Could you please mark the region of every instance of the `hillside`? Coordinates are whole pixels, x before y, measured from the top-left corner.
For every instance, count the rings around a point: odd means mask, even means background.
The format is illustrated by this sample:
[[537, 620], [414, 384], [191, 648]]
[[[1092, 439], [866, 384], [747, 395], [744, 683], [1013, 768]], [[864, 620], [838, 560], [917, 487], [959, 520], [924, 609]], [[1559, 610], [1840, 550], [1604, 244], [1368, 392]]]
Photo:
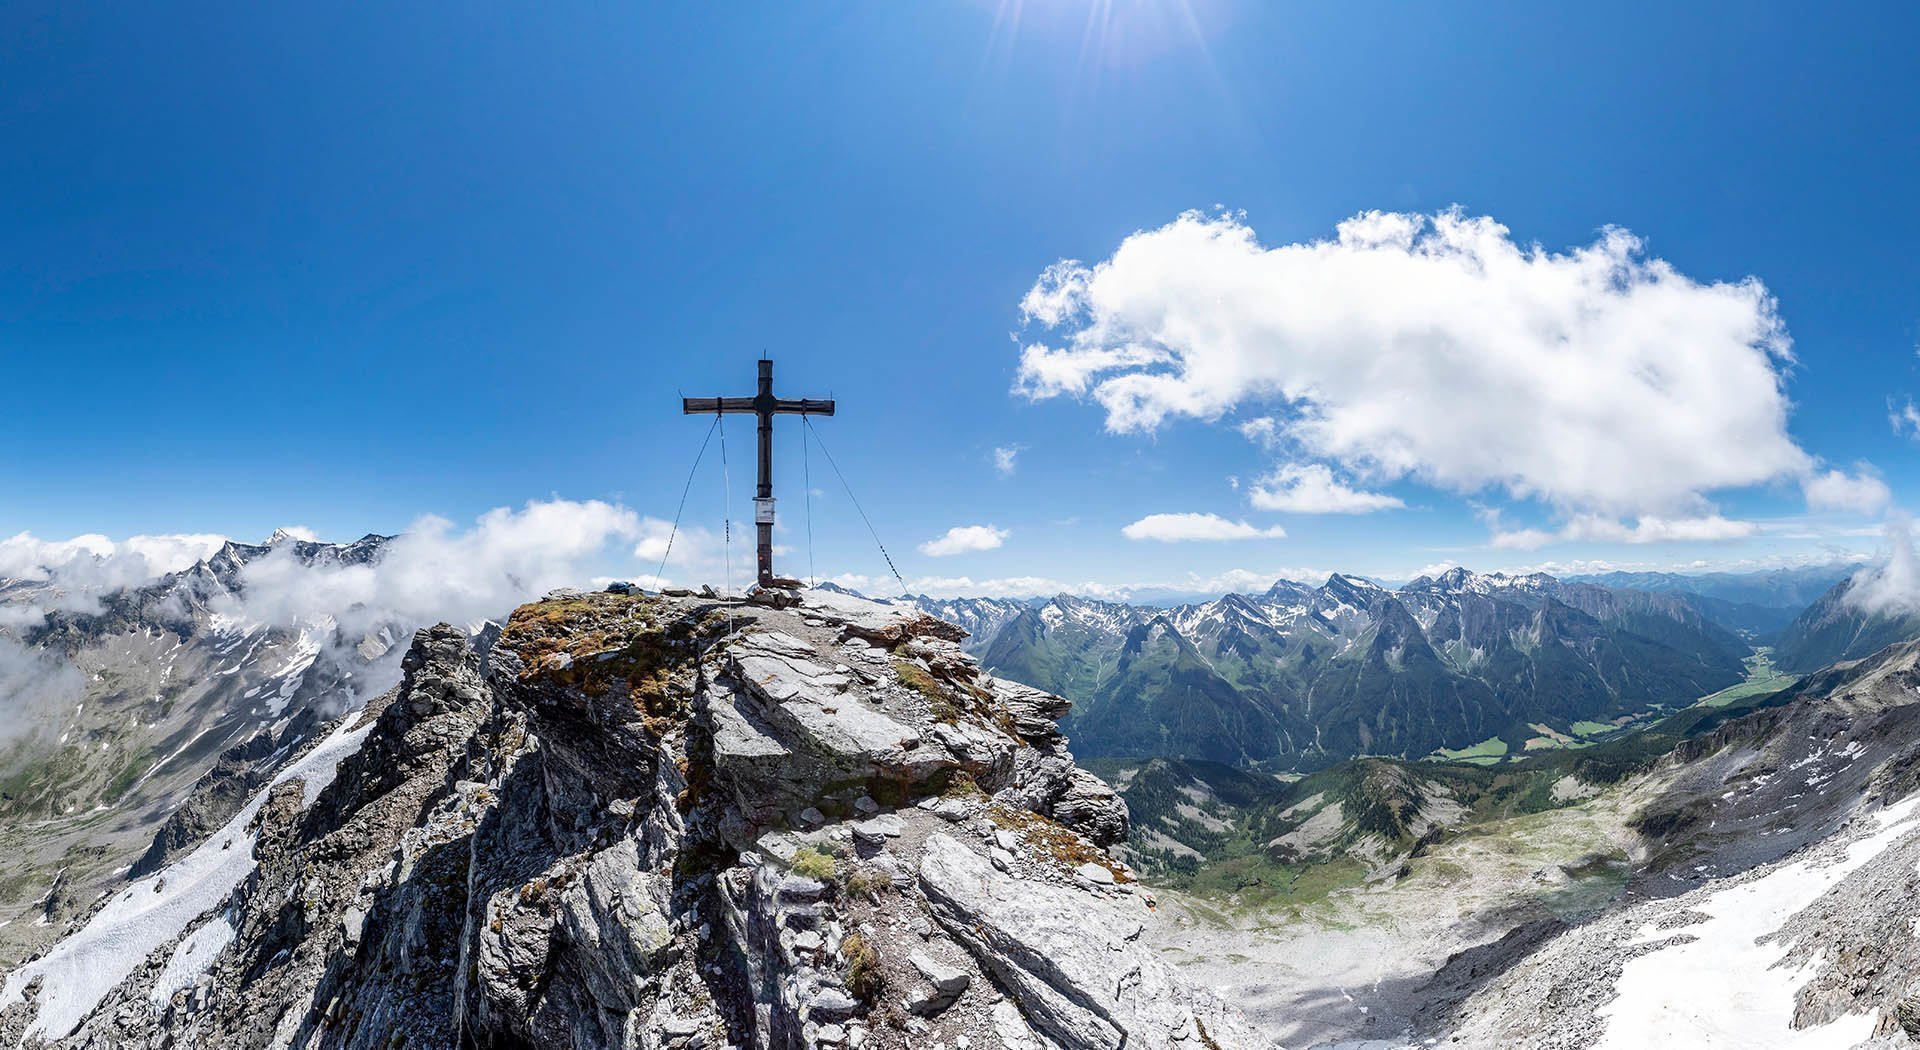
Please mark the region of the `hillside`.
[[1809, 672], [1834, 663], [1865, 657], [1889, 645], [1920, 637], [1920, 613], [1894, 608], [1876, 608], [1858, 599], [1856, 578], [1848, 578], [1837, 583], [1773, 638], [1777, 661], [1782, 667], [1795, 672]]
[[[1907, 1046], [1900, 1020], [1920, 979], [1908, 963], [1915, 909], [1908, 888], [1920, 833], [1912, 814], [1920, 691], [1920, 643], [1907, 643], [1772, 692], [1692, 708], [1630, 736], [1496, 766], [1361, 758], [1288, 782], [1198, 762], [1098, 763], [1129, 801], [1135, 824], [1127, 854], [1166, 906], [1152, 934], [1169, 959], [1239, 999], [1255, 1021], [1286, 1045], [1439, 1045], [1523, 1047], [1687, 1045], [1676, 1032], [1743, 1033], [1739, 1045], [1786, 1046], [1803, 1037], [1849, 1047], [1876, 1030]], [[1745, 904], [1750, 884], [1793, 903], [1784, 909]], [[1710, 939], [1704, 952], [1692, 949], [1694, 924]], [[1730, 914], [1747, 917], [1737, 929], [1715, 924]]]
[[[234, 616], [245, 607], [242, 578], [246, 566], [274, 557], [300, 566], [362, 564], [377, 556], [387, 540], [371, 535], [351, 544], [318, 544], [280, 536], [267, 545], [228, 543], [207, 560], [145, 586], [106, 593], [91, 608], [62, 608], [38, 585], [17, 581], [1, 587], [0, 625], [0, 701], [6, 702], [9, 722], [0, 755], [0, 962], [10, 963], [52, 937], [64, 924], [153, 849], [157, 830], [176, 837], [218, 828], [258, 786], [252, 768], [260, 758], [312, 733], [317, 724], [362, 704], [397, 680], [410, 626], [378, 619], [346, 628], [326, 618], [283, 629]], [[196, 780], [218, 765], [230, 771], [227, 790], [187, 809], [180, 808]], [[17, 654], [11, 676], [6, 671], [8, 653]]]

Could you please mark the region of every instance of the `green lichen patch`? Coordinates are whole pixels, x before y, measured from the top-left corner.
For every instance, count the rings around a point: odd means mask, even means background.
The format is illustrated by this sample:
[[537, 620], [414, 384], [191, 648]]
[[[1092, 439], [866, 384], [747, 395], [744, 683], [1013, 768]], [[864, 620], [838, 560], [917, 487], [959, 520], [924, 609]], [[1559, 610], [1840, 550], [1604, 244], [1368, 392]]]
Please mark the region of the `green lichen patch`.
[[697, 660], [700, 640], [713, 631], [710, 622], [683, 615], [659, 598], [606, 593], [545, 600], [521, 606], [510, 617], [499, 644], [521, 658], [521, 680], [543, 682], [601, 697], [614, 688], [625, 689], [651, 732], [658, 737], [686, 717], [686, 698], [671, 686], [672, 674]]
[[996, 825], [1019, 833], [1035, 855], [1050, 858], [1063, 869], [1070, 870], [1089, 863], [1105, 868], [1117, 882], [1130, 882], [1135, 880], [1126, 868], [1077, 833], [1050, 819], [1030, 811], [993, 803], [986, 808], [987, 817]]

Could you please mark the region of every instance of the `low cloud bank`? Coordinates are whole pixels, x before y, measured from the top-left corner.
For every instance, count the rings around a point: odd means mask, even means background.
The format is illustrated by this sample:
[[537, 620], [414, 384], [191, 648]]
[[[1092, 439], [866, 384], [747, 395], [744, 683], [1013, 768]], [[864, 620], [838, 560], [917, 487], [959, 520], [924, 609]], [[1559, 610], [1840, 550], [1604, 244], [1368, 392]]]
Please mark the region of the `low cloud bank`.
[[43, 540], [25, 531], [0, 541], [0, 582], [34, 585], [31, 607], [0, 608], [0, 626], [56, 611], [97, 612], [100, 596], [121, 589], [141, 586], [169, 573], [183, 570], [218, 551], [227, 537], [210, 534], [139, 535], [116, 541], [95, 533], [57, 541]]
[[85, 686], [84, 676], [78, 669], [57, 654], [29, 649], [13, 638], [0, 633], [0, 742], [8, 742], [49, 724], [81, 702]]
[[[443, 621], [464, 625], [502, 616], [516, 605], [560, 586], [585, 586], [595, 562], [607, 558], [615, 546], [628, 547], [635, 562], [666, 526], [613, 503], [554, 500], [489, 511], [463, 532], [444, 518], [429, 516], [416, 521], [368, 565], [345, 565], [323, 560], [305, 564], [287, 544], [244, 567], [239, 595], [220, 603], [215, 610], [245, 624], [284, 627], [330, 617], [350, 634], [395, 621], [417, 626]], [[700, 545], [688, 542], [689, 556]]]
[[[214, 596], [210, 609], [232, 626], [288, 629], [335, 624], [335, 645], [322, 653], [349, 668], [362, 665], [354, 648], [360, 639], [387, 628], [403, 646], [406, 632], [443, 620], [471, 628], [560, 586], [586, 587], [607, 569], [646, 569], [633, 579], [654, 586], [672, 525], [620, 505], [597, 501], [548, 500], [486, 512], [464, 529], [441, 517], [420, 517], [368, 564], [346, 564], [324, 557], [304, 562], [291, 542], [275, 542], [269, 553], [244, 565], [234, 593]], [[228, 540], [210, 535], [140, 536], [118, 541], [95, 535], [51, 542], [24, 533], [0, 542], [0, 723], [0, 735], [17, 735], [54, 720], [82, 700], [85, 677], [59, 653], [25, 647], [21, 631], [53, 612], [97, 612], [102, 597], [119, 590], [144, 586], [211, 556]], [[689, 529], [675, 536], [666, 569], [673, 573], [702, 574], [721, 558], [720, 543], [708, 530]], [[385, 659], [356, 680], [358, 700], [385, 688], [397, 674], [397, 660]], [[311, 531], [289, 529], [285, 538], [309, 538]]]

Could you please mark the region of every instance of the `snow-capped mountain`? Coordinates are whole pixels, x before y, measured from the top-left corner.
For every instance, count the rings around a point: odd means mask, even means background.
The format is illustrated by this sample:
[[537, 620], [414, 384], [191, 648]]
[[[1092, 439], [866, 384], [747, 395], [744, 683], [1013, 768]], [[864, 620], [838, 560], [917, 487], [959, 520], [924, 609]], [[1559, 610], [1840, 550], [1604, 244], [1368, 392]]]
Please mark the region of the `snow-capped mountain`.
[[1747, 643], [1706, 617], [1687, 594], [1630, 591], [1563, 582], [1547, 575], [1477, 574], [1458, 568], [1392, 589], [1361, 577], [1337, 574], [1318, 587], [1282, 580], [1261, 595], [1230, 594], [1215, 600], [1163, 609], [1063, 595], [1022, 608], [990, 633], [978, 630], [968, 644], [994, 672], [1061, 693], [1077, 703], [1070, 723], [1088, 755], [1192, 757], [1239, 764], [1312, 766], [1363, 752], [1414, 756], [1499, 738], [1515, 751], [1586, 721], [1625, 721], [1687, 702], [1740, 680]]
[[9, 836], [0, 856], [0, 883], [12, 888], [0, 898], [0, 959], [13, 960], [45, 939], [151, 848], [157, 830], [171, 818], [181, 839], [232, 816], [207, 810], [176, 814], [176, 808], [197, 779], [227, 756], [241, 780], [273, 767], [276, 753], [303, 741], [320, 721], [353, 707], [395, 682], [412, 625], [377, 621], [348, 632], [325, 616], [282, 627], [253, 622], [245, 616], [245, 569], [273, 554], [303, 566], [365, 564], [378, 558], [388, 538], [370, 535], [350, 544], [322, 544], [278, 534], [265, 544], [228, 543], [199, 563], [143, 586], [99, 595], [94, 602], [56, 601], [52, 581], [0, 581], [0, 685], [6, 734], [0, 754], [0, 824]]
[[989, 638], [1008, 622], [1034, 604], [1028, 600], [988, 597], [939, 599], [921, 595], [908, 595], [903, 601], [936, 618], [963, 627], [973, 640]]

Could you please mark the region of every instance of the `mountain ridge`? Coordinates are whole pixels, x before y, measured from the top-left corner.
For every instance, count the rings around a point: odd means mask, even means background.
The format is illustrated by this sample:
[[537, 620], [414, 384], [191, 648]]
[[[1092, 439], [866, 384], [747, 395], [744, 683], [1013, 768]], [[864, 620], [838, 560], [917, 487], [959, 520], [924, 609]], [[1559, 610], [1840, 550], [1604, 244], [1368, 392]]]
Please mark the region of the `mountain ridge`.
[[1266, 1046], [1223, 1002], [1190, 986], [1138, 939], [1154, 906], [1127, 868], [1103, 849], [1128, 834], [1126, 806], [1067, 752], [1058, 698], [984, 675], [953, 641], [957, 629], [909, 610], [821, 595], [756, 602], [614, 593], [564, 593], [520, 607], [490, 643], [444, 624], [415, 635], [399, 685], [312, 739], [226, 826], [174, 861], [108, 895], [47, 952], [11, 973], [0, 993], [0, 1042], [99, 1045], [554, 1048], [902, 1048], [937, 1043], [1019, 1050]]
[[1643, 718], [1664, 707], [1681, 706], [1740, 680], [1749, 645], [1686, 594], [1618, 590], [1535, 575], [1480, 574], [1457, 568], [1391, 588], [1357, 575], [1334, 573], [1319, 588], [1282, 579], [1258, 595], [1233, 592], [1212, 601], [1159, 608], [1065, 594], [1046, 599], [904, 599], [923, 611], [979, 627], [967, 645], [994, 672], [1068, 696], [1079, 705], [1069, 722], [1087, 755], [1188, 757], [1244, 765], [1310, 768], [1364, 753], [1412, 756], [1498, 738], [1515, 751], [1581, 723]]

